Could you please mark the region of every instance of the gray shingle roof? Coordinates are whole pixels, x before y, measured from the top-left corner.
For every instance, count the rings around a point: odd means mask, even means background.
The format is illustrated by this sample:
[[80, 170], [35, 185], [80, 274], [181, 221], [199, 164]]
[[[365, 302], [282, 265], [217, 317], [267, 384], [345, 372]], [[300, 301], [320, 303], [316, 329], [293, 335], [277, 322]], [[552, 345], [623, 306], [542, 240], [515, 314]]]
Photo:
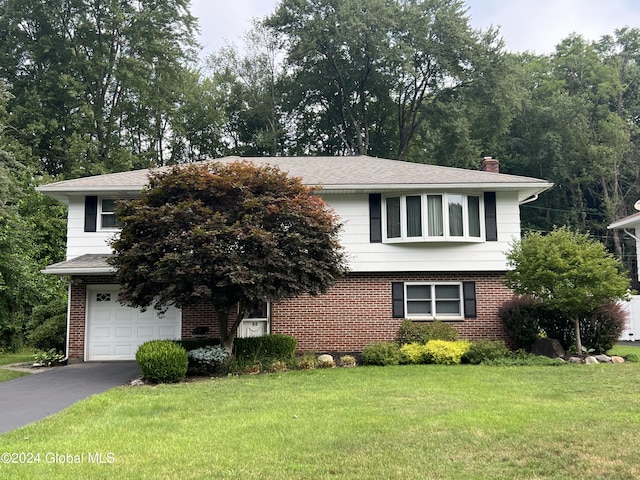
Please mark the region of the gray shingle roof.
[[60, 275], [90, 275], [112, 273], [116, 270], [105, 261], [113, 255], [105, 254], [86, 254], [75, 258], [47, 266], [41, 273]]
[[[226, 163], [236, 161], [249, 161], [257, 165], [269, 165], [276, 166], [290, 175], [301, 178], [306, 185], [321, 186], [325, 191], [336, 190], [358, 190], [445, 186], [461, 188], [472, 186], [519, 189], [535, 189], [538, 193], [552, 186], [546, 180], [505, 174], [406, 162], [365, 156], [297, 157], [237, 157], [233, 156], [212, 160]], [[62, 193], [68, 194], [86, 192], [134, 191], [139, 190], [146, 184], [150, 169], [109, 174], [63, 181], [41, 186], [39, 190], [54, 197]]]

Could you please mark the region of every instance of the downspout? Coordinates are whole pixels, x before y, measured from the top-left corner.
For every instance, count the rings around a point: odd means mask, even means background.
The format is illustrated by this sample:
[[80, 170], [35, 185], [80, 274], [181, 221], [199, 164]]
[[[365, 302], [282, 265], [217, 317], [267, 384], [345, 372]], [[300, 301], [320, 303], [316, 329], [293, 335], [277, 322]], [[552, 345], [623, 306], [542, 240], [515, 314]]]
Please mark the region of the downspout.
[[640, 243], [640, 238], [638, 237], [634, 234], [630, 232], [626, 229], [623, 229], [624, 233], [625, 233], [631, 237], [635, 240]]
[[70, 328], [71, 312], [71, 289], [72, 285], [71, 281], [71, 277], [69, 277], [68, 288], [67, 314], [67, 323], [65, 347], [65, 357], [60, 361], [67, 362], [69, 357]]
[[623, 229], [624, 232], [636, 241], [636, 257], [638, 273], [638, 280], [640, 280], [640, 258], [638, 246], [640, 246], [640, 238], [626, 229]]

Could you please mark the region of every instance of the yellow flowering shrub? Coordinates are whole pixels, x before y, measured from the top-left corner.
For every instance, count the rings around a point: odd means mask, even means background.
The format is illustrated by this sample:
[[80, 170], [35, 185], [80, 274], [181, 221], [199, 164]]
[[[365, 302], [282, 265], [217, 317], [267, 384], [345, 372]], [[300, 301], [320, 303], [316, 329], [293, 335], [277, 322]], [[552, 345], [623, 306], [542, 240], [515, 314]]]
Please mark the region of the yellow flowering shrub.
[[427, 363], [426, 354], [425, 344], [416, 342], [405, 344], [400, 347], [400, 351], [402, 355], [403, 363], [416, 364]]
[[471, 342], [467, 340], [450, 341], [440, 340], [429, 340], [424, 346], [425, 356], [428, 363], [444, 364], [449, 365], [461, 363], [461, 360], [464, 354], [468, 352], [471, 346]]

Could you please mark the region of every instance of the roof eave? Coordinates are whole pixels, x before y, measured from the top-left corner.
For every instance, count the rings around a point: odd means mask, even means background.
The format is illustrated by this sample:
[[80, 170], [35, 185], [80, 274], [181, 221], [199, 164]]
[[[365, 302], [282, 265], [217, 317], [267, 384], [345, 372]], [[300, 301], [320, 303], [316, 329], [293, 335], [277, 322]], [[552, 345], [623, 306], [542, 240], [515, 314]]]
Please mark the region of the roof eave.
[[74, 268], [62, 268], [52, 269], [46, 268], [40, 271], [41, 273], [46, 274], [63, 276], [80, 275], [87, 275], [85, 276], [98, 275], [111, 274], [115, 273], [115, 269], [111, 267], [99, 268]]
[[[400, 183], [394, 184], [390, 183], [380, 184], [332, 184], [316, 185], [320, 189], [326, 191], [381, 191], [414, 190], [467, 189], [492, 190], [524, 190], [535, 189], [541, 192], [552, 187], [554, 183], [543, 182], [461, 182], [459, 183]], [[99, 186], [83, 187], [79, 186], [65, 187], [52, 185], [37, 187], [36, 190], [53, 197], [54, 195], [60, 196], [78, 195], [86, 193], [109, 193], [113, 192], [137, 194], [147, 185], [143, 185], [109, 186]]]
[[607, 226], [607, 229], [614, 229], [627, 227], [634, 226], [640, 226], [640, 215], [632, 215], [634, 216], [627, 217], [614, 222]]

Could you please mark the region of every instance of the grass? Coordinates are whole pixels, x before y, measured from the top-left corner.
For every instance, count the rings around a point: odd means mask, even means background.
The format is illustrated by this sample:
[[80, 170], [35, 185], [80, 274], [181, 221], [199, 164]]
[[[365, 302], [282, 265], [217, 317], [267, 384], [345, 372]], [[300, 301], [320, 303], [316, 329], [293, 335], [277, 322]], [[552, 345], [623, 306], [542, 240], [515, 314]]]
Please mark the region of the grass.
[[[33, 361], [33, 352], [29, 350], [25, 350], [17, 353], [6, 353], [0, 355], [0, 367], [6, 365]], [[0, 382], [14, 379], [26, 375], [26, 373], [22, 372], [0, 369]]]
[[0, 354], [0, 366], [12, 364], [16, 363], [33, 362], [34, 358], [34, 352], [30, 350], [25, 350], [15, 353], [6, 353]]
[[632, 355], [640, 357], [640, 347], [631, 346], [627, 345], [615, 345], [607, 354], [614, 355], [622, 356], [624, 357], [628, 355]]
[[170, 385], [118, 388], [88, 399], [45, 420], [0, 436], [3, 452], [39, 455], [39, 464], [0, 464], [0, 477], [22, 479], [40, 478], [57, 479], [139, 479], [328, 479], [567, 479], [634, 479], [640, 477], [640, 458], [636, 455], [640, 436], [640, 363], [616, 365], [570, 365], [555, 367], [421, 366], [377, 367], [287, 372], [276, 374], [227, 378]]

